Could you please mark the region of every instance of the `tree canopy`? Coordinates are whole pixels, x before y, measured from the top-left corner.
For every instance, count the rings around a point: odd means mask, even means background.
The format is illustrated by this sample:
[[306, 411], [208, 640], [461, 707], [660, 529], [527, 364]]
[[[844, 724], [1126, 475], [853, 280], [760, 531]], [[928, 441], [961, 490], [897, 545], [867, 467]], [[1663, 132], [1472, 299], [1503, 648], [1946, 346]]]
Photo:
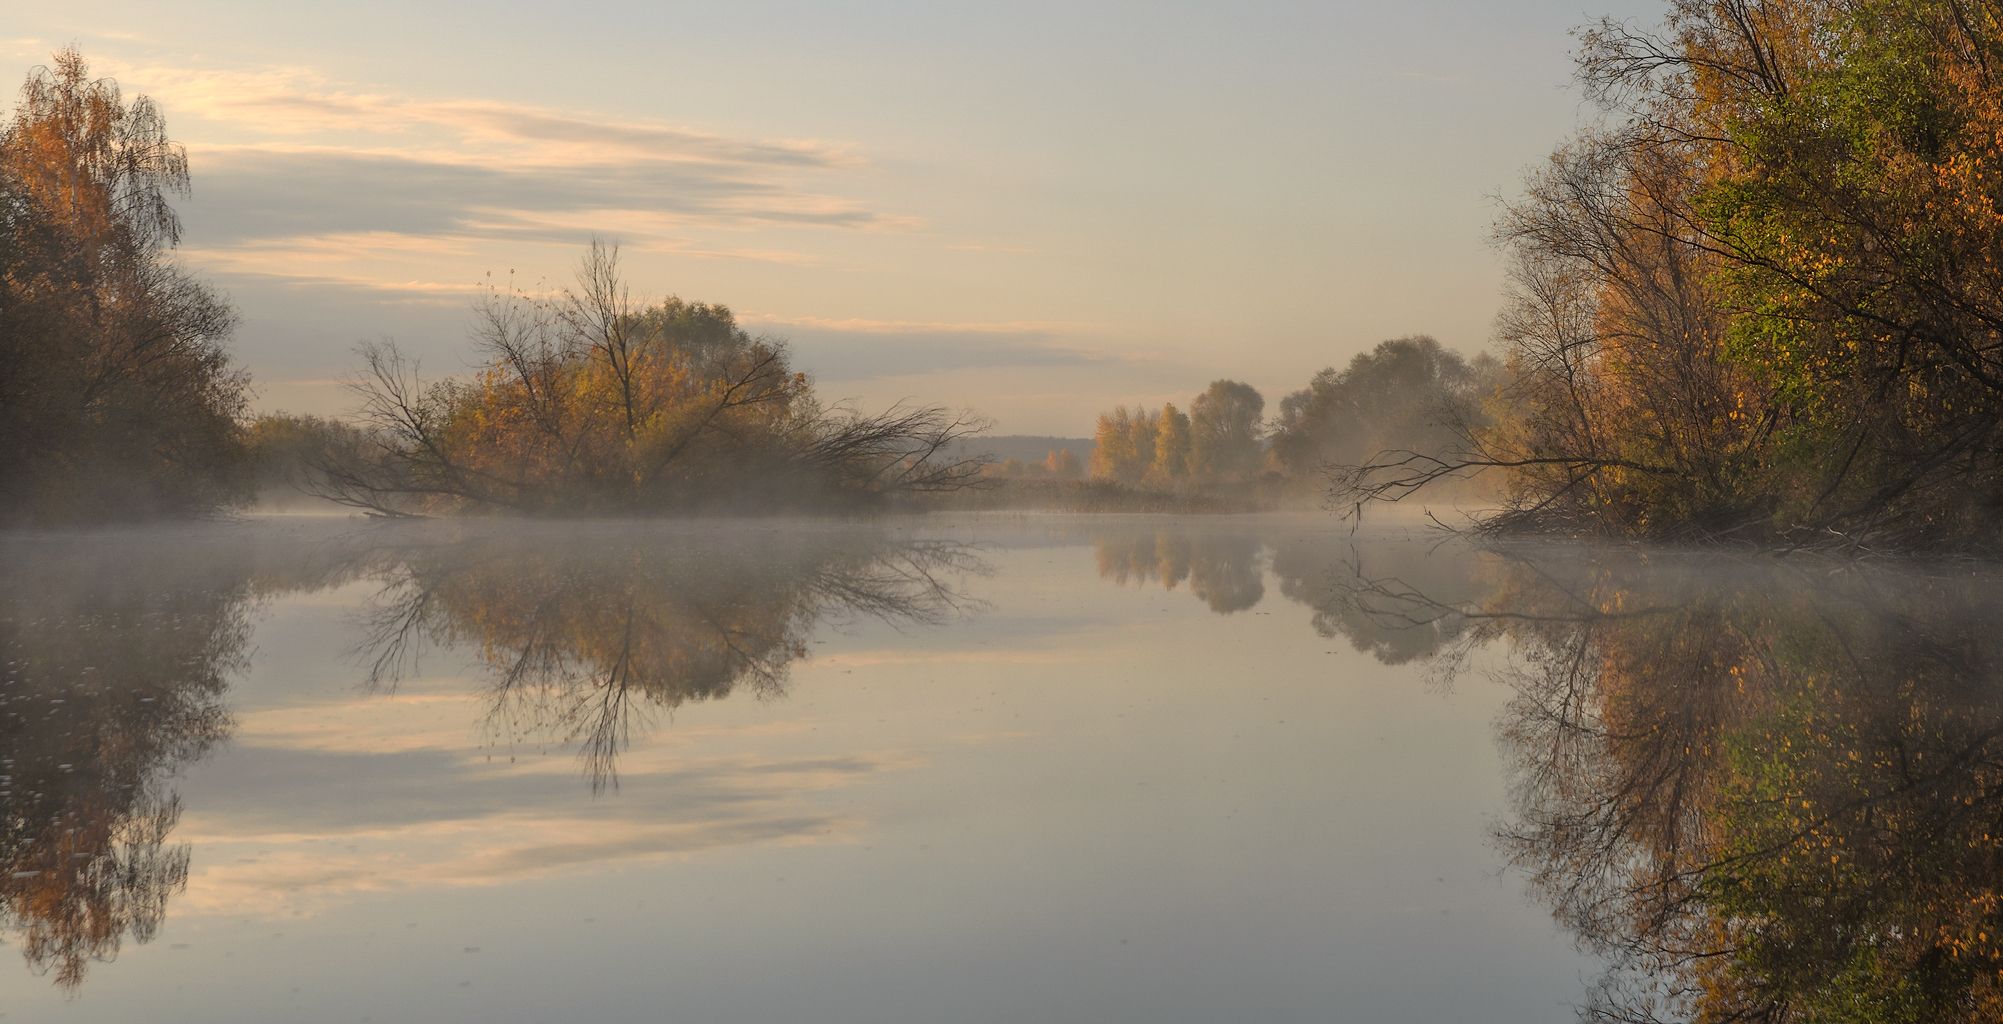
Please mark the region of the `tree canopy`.
[[1512, 262], [1510, 299], [1497, 324], [1511, 377], [1498, 405], [1511, 413], [1446, 455], [1400, 453], [1364, 462], [1338, 481], [1352, 499], [1394, 498], [1473, 470], [1505, 472], [1510, 504], [1493, 523], [1627, 535], [1907, 546], [1992, 546], [2003, 493], [2003, 223], [1995, 205], [2003, 180], [2003, 4], [1949, 0], [1675, 0], [1661, 32], [1609, 21], [1584, 34], [1579, 77], [1604, 116], [1552, 156], [1498, 225]]
[[1434, 452], [1451, 450], [1480, 413], [1474, 404], [1499, 371], [1494, 359], [1485, 355], [1470, 361], [1425, 334], [1388, 340], [1354, 357], [1344, 370], [1323, 369], [1305, 387], [1284, 397], [1271, 430], [1271, 449], [1275, 463], [1289, 474], [1307, 477], [1331, 463], [1357, 463], [1392, 447]]
[[471, 379], [426, 383], [393, 344], [363, 346], [366, 371], [353, 385], [362, 405], [363, 435], [337, 438], [312, 466], [317, 494], [338, 502], [388, 516], [459, 510], [539, 514], [622, 514], [724, 508], [744, 510], [813, 507], [968, 486], [979, 478], [983, 459], [953, 454], [980, 421], [935, 407], [898, 407], [873, 415], [820, 405], [807, 375], [792, 368], [784, 343], [747, 334], [727, 307], [669, 298], [653, 305], [637, 305], [619, 274], [616, 248], [594, 243], [580, 265], [576, 286], [551, 297], [495, 290], [477, 308], [475, 342], [485, 364]]
[[29, 76], [12, 118], [0, 127], [0, 521], [68, 521], [203, 512], [228, 504], [243, 493], [245, 454], [237, 423], [247, 404], [247, 377], [232, 365], [226, 347], [236, 316], [221, 296], [177, 268], [168, 255], [181, 230], [170, 200], [188, 192], [188, 168], [182, 149], [168, 138], [160, 111], [143, 96], [127, 104], [114, 81], [91, 78], [84, 59], [72, 48]]

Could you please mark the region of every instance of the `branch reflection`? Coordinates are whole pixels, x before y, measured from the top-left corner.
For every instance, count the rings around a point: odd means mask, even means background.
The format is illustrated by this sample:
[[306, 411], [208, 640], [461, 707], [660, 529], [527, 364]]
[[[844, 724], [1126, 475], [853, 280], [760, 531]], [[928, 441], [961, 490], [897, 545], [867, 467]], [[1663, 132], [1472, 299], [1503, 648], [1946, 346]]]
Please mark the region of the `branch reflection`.
[[0, 537], [0, 923], [34, 969], [75, 990], [94, 961], [112, 961], [126, 942], [149, 942], [189, 878], [190, 847], [171, 841], [183, 808], [173, 780], [233, 733], [227, 691], [248, 668], [251, 624], [262, 600], [366, 580], [380, 586], [364, 622], [365, 685], [390, 690], [414, 668], [421, 646], [441, 645], [472, 653], [481, 669], [491, 730], [511, 740], [576, 744], [594, 792], [617, 783], [617, 757], [656, 712], [738, 691], [775, 696], [821, 625], [873, 621], [904, 627], [935, 623], [974, 608], [955, 580], [987, 569], [963, 544], [906, 540], [858, 527], [671, 530], [609, 524], [542, 528], [529, 526], [237, 531], [222, 527], [131, 533]]
[[16, 934], [28, 965], [72, 990], [83, 981], [89, 962], [113, 960], [127, 937], [144, 944], [158, 929], [170, 897], [186, 885], [190, 851], [168, 840], [182, 809], [170, 781], [177, 769], [229, 735], [232, 723], [223, 702], [228, 678], [244, 666], [250, 587], [243, 567], [212, 560], [202, 572], [157, 556], [158, 547], [107, 542], [56, 556], [9, 543], [7, 583], [0, 593], [0, 797], [0, 923]]
[[489, 730], [501, 742], [575, 745], [594, 793], [618, 785], [617, 758], [657, 712], [746, 690], [762, 698], [783, 693], [791, 666], [807, 655], [810, 637], [822, 623], [872, 620], [901, 627], [935, 624], [973, 608], [954, 580], [987, 570], [972, 548], [951, 542], [900, 540], [877, 532], [762, 532], [719, 545], [714, 537], [627, 537], [588, 531], [529, 539], [513, 534], [419, 547], [401, 552], [367, 618], [364, 651], [371, 688], [392, 689], [414, 669], [418, 652], [426, 645], [475, 651], [485, 680]]
[[1487, 593], [1462, 605], [1358, 576], [1339, 599], [1361, 614], [1448, 621], [1472, 643], [1503, 640], [1511, 656], [1500, 674], [1516, 691], [1499, 729], [1515, 808], [1498, 839], [1559, 919], [1609, 965], [1583, 1010], [1597, 1021], [1991, 1021], [2003, 1018], [2003, 637], [1993, 626], [2003, 587], [1997, 580], [1605, 551], [1580, 558], [1530, 552], [1487, 560]]

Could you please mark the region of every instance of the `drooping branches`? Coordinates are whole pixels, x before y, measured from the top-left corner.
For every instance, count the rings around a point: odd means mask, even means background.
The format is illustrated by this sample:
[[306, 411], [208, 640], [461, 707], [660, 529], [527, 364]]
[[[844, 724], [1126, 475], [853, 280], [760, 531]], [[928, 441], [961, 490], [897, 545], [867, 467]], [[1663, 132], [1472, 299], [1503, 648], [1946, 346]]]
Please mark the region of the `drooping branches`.
[[81, 520], [200, 513], [231, 503], [242, 495], [246, 459], [236, 423], [247, 402], [247, 379], [231, 365], [224, 345], [235, 324], [235, 314], [222, 298], [175, 267], [167, 254], [181, 230], [170, 201], [188, 191], [188, 168], [182, 149], [168, 139], [159, 110], [143, 97], [127, 104], [114, 81], [92, 78], [80, 54], [68, 49], [30, 76], [10, 120], [0, 125], [0, 522]]

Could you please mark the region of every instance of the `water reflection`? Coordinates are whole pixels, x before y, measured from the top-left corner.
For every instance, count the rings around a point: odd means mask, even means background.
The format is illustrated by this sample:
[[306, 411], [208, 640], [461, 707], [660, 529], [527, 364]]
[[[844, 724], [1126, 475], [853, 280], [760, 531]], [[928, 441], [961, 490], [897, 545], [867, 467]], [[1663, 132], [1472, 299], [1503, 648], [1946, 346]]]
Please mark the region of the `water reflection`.
[[[265, 740], [259, 787], [239, 779], [236, 827], [305, 838], [255, 870], [200, 864], [179, 915], [250, 892], [366, 875], [372, 863], [430, 836], [429, 857], [403, 863], [411, 885], [462, 885], [669, 852], [818, 836], [849, 820], [807, 790], [887, 764], [920, 763], [867, 730], [822, 749], [679, 760], [625, 752], [673, 708], [732, 695], [777, 696], [829, 623], [929, 627], [975, 609], [963, 578], [985, 572], [989, 555], [931, 529], [778, 525], [676, 529], [614, 525], [325, 529], [309, 537], [228, 528], [59, 542], [0, 540], [0, 924], [34, 969], [73, 989], [92, 963], [153, 936], [203, 853], [175, 840], [178, 773], [232, 737], [231, 685], [245, 673], [260, 603], [360, 582], [330, 602], [345, 618], [338, 710], [291, 696], [278, 708], [239, 704], [236, 750]], [[1601, 550], [1439, 547], [1426, 535], [1345, 535], [1313, 524], [1080, 521], [992, 530], [1002, 546], [1057, 544], [1066, 586], [1104, 595], [1109, 625], [1160, 612], [1091, 580], [1191, 594], [1236, 636], [1307, 636], [1303, 626], [1246, 614], [1284, 611], [1383, 664], [1429, 664], [1438, 679], [1479, 669], [1511, 687], [1497, 731], [1512, 804], [1498, 841], [1536, 894], [1607, 968], [1586, 1005], [1591, 1019], [1629, 1021], [2003, 1020], [2003, 635], [1991, 625], [2003, 588], [1994, 578]], [[487, 744], [574, 749], [593, 793], [628, 780], [619, 799], [589, 800], [563, 760], [544, 771], [491, 768], [445, 739], [400, 762], [392, 745], [335, 735], [334, 715], [393, 716], [424, 668], [440, 661], [451, 698], [410, 712], [478, 722]], [[984, 679], [965, 713], [1040, 657], [1049, 623], [1028, 614], [1013, 632], [963, 643], [959, 663]], [[1121, 691], [1114, 720], [1144, 747], [1162, 715]], [[311, 743], [280, 772], [273, 715]], [[993, 736], [999, 717], [967, 730], [957, 706], [927, 726]], [[1190, 652], [1193, 672], [1213, 673], [1224, 632]], [[370, 844], [331, 871], [327, 837]], [[990, 775], [1002, 781], [1023, 762], [995, 754]], [[1114, 633], [1082, 631], [1062, 642], [1099, 645]], [[1222, 744], [1205, 767], [1241, 756]], [[1184, 717], [1208, 722], [1228, 701]]]
[[955, 586], [957, 579], [985, 568], [971, 548], [951, 542], [898, 539], [867, 530], [828, 534], [766, 531], [746, 536], [656, 537], [649, 544], [610, 530], [570, 529], [529, 539], [515, 533], [405, 549], [383, 573], [388, 583], [368, 613], [364, 653], [369, 688], [392, 689], [415, 667], [422, 644], [475, 651], [483, 671], [490, 730], [500, 742], [576, 745], [594, 793], [617, 783], [617, 757], [654, 712], [747, 689], [760, 697], [782, 694], [790, 665], [807, 654], [811, 634], [825, 622], [866, 618], [903, 626], [937, 624], [974, 606]]
[[1584, 558], [1531, 551], [1487, 560], [1486, 592], [1472, 602], [1448, 602], [1377, 580], [1355, 579], [1339, 598], [1359, 613], [1450, 622], [1467, 637], [1507, 642], [1515, 697], [1499, 728], [1516, 811], [1499, 837], [1536, 892], [1608, 967], [1585, 1006], [1587, 1019], [1623, 1021], [1994, 1021], [2003, 1013], [2003, 637], [1993, 626], [2003, 587], [1995, 580], [1605, 552]]
[[228, 677], [244, 664], [250, 589], [239, 564], [164, 565], [158, 549], [111, 543], [63, 552], [68, 557], [36, 557], [10, 547], [7, 586], [0, 590], [0, 661], [6, 677], [0, 692], [0, 920], [15, 934], [30, 966], [68, 989], [80, 984], [91, 961], [111, 960], [128, 937], [143, 944], [157, 931], [170, 897], [186, 884], [190, 851], [168, 840], [182, 810], [170, 780], [177, 768], [229, 735], [231, 721], [223, 702]]
[[1190, 592], [1216, 613], [1227, 614], [1250, 609], [1258, 604], [1265, 594], [1262, 567], [1263, 539], [1256, 535], [1202, 532], [1176, 523], [1157, 528], [1128, 527], [1098, 532], [1094, 539], [1099, 575], [1122, 585], [1159, 585], [1171, 592], [1187, 582]]
[[1463, 619], [1400, 599], [1422, 593], [1432, 601], [1462, 601], [1474, 593], [1479, 555], [1458, 544], [1442, 553], [1438, 538], [1391, 535], [1359, 539], [1319, 522], [1221, 529], [1187, 521], [1169, 521], [1158, 524], [1103, 526], [1090, 531], [1100, 577], [1123, 586], [1159, 586], [1172, 592], [1184, 586], [1214, 613], [1230, 614], [1256, 608], [1266, 596], [1265, 575], [1269, 568], [1282, 596], [1311, 610], [1311, 625], [1323, 638], [1342, 639], [1385, 664], [1401, 664], [1430, 656], [1461, 634]]
[[617, 781], [617, 756], [653, 712], [747, 688], [760, 695], [777, 694], [819, 625], [865, 618], [905, 626], [932, 624], [973, 607], [953, 581], [985, 567], [964, 544], [895, 538], [878, 530], [713, 530], [690, 534], [627, 527], [330, 529], [259, 532], [219, 526], [155, 534], [13, 537], [1, 541], [0, 636], [0, 925], [16, 937], [31, 968], [74, 990], [92, 962], [113, 960], [125, 941], [148, 942], [189, 877], [190, 848], [171, 839], [183, 809], [171, 780], [233, 732], [227, 690], [247, 667], [252, 619], [260, 601], [366, 579], [380, 588], [360, 622], [363, 688], [392, 691], [427, 647], [471, 652], [482, 670], [489, 726], [501, 739], [577, 745], [594, 792]]

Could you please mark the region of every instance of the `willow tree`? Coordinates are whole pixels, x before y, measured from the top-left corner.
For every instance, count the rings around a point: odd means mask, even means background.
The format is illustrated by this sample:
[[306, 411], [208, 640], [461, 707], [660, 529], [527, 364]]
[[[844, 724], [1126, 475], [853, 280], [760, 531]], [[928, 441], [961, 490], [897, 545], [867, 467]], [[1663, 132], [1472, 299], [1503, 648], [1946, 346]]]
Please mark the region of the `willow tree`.
[[72, 48], [29, 76], [12, 117], [0, 127], [0, 519], [69, 521], [205, 511], [235, 500], [243, 486], [244, 451], [237, 424], [246, 403], [247, 379], [231, 364], [225, 345], [236, 318], [222, 298], [175, 267], [169, 255], [181, 229], [171, 201], [189, 190], [186, 154], [169, 139], [159, 109], [143, 96], [127, 104], [114, 81], [91, 78], [85, 60]]

